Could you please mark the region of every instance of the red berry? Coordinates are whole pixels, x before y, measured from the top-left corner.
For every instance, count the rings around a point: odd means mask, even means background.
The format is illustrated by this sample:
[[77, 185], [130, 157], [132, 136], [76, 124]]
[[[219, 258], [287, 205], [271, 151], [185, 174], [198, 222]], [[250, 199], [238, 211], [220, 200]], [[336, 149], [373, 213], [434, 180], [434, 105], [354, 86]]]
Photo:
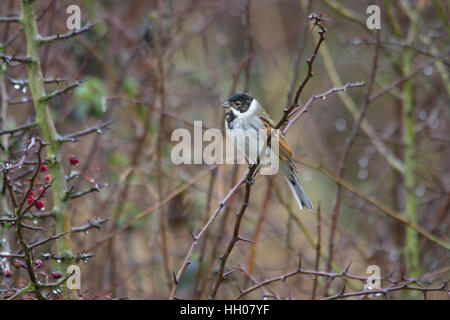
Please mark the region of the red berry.
[[28, 187], [25, 191], [25, 194], [27, 194], [29, 190], [29, 195], [28, 193], [29, 198], [31, 195], [32, 197], [34, 193], [33, 190], [30, 190], [30, 192]]
[[69, 160], [70, 164], [72, 165], [76, 165], [80, 162], [79, 161], [76, 155], [72, 155]]
[[30, 204], [34, 201], [33, 195], [32, 197], [31, 193], [27, 199], [27, 203]]
[[35, 268], [39, 268], [43, 265], [43, 261], [41, 259], [37, 259], [34, 263]]
[[7, 268], [3, 270], [5, 278], [6, 277], [11, 277], [12, 273], [10, 269], [8, 268]]
[[60, 271], [53, 271], [51, 274], [51, 275], [54, 279], [58, 279], [62, 277], [62, 275]]
[[36, 209], [40, 210], [41, 209], [44, 207], [44, 204], [42, 200], [39, 200], [35, 202], [35, 205]]
[[13, 265], [15, 269], [20, 269], [21, 265], [21, 264], [18, 260], [14, 259], [16, 260], [13, 260]]
[[42, 172], [46, 172], [48, 170], [48, 166], [44, 164], [43, 163], [40, 167], [40, 171]]
[[51, 175], [49, 174], [45, 176], [44, 179], [46, 182], [49, 182], [51, 178]]
[[41, 186], [38, 190], [39, 195], [40, 194], [44, 192], [45, 191], [44, 187]]

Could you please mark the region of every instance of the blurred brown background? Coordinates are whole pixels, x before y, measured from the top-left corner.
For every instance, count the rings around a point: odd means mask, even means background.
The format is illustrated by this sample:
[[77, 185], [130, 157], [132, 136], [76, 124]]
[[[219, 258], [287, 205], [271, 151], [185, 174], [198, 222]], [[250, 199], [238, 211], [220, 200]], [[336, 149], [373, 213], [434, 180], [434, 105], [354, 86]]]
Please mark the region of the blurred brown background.
[[[407, 192], [415, 196], [416, 224], [448, 243], [450, 195], [449, 32], [449, 3], [439, 0], [441, 12], [431, 1], [341, 1], [252, 0], [248, 12], [246, 0], [214, 1], [40, 1], [35, 2], [36, 13], [46, 12], [38, 24], [41, 35], [66, 33], [66, 7], [71, 4], [80, 5], [83, 25], [88, 21], [99, 23], [92, 31], [66, 41], [41, 47], [43, 76], [63, 78], [71, 82], [88, 78], [80, 87], [51, 101], [52, 113], [60, 133], [76, 131], [95, 124], [100, 120], [115, 119], [114, 125], [100, 133], [82, 138], [80, 143], [65, 145], [64, 153], [77, 155], [86, 178], [76, 182], [77, 191], [90, 186], [89, 178], [109, 186], [71, 203], [69, 215], [72, 225], [80, 225], [95, 217], [113, 217], [101, 229], [73, 235], [74, 251], [95, 254], [87, 263], [81, 263], [82, 281], [81, 297], [89, 298], [167, 299], [173, 280], [172, 271], [177, 272], [192, 242], [191, 233], [197, 234], [232, 185], [247, 169], [246, 165], [223, 165], [214, 170], [208, 165], [174, 165], [170, 160], [172, 130], [180, 127], [192, 130], [193, 120], [202, 120], [204, 127], [222, 128], [223, 111], [220, 106], [230, 94], [247, 89], [277, 122], [307, 70], [306, 59], [311, 56], [317, 40], [307, 18], [311, 12], [322, 12], [330, 21], [324, 23], [328, 32], [313, 67], [314, 76], [303, 92], [299, 103], [305, 103], [311, 96], [351, 82], [364, 81], [366, 86], [332, 94], [311, 104], [308, 111], [288, 130], [287, 137], [295, 155], [300, 178], [315, 207], [321, 209], [321, 258], [317, 269], [341, 273], [351, 261], [350, 274], [365, 276], [368, 265], [379, 265], [383, 278], [393, 271], [393, 278], [428, 276], [430, 286], [438, 286], [449, 277], [449, 251], [416, 234], [415, 252], [420, 266], [405, 255], [407, 240], [405, 224], [393, 219], [377, 206], [367, 201], [368, 197], [409, 219], [405, 208]], [[317, 212], [300, 211], [282, 177], [261, 176], [256, 180], [240, 230], [241, 237], [256, 240], [254, 244], [238, 241], [227, 262], [225, 272], [243, 267], [227, 276], [216, 297], [232, 299], [251, 284], [247, 272], [257, 281], [296, 270], [300, 255], [304, 269], [314, 269], [317, 249]], [[242, 189], [215, 221], [197, 247], [177, 289], [177, 298], [207, 298], [217, 276], [220, 258], [231, 238], [236, 215], [243, 201]], [[405, 187], [405, 175], [392, 167], [364, 128], [359, 129], [346, 157], [343, 177], [339, 178], [341, 159], [358, 114], [366, 100], [377, 43], [377, 31], [366, 28], [366, 8], [375, 2], [381, 9], [381, 25], [376, 76], [369, 96], [387, 90], [368, 105], [364, 118], [386, 148], [402, 162], [405, 158], [405, 102], [411, 97], [414, 145], [413, 189]], [[277, 282], [266, 287], [277, 298], [310, 299], [314, 276], [298, 275], [281, 284]], [[13, 128], [34, 117], [32, 103], [10, 104], [6, 127]], [[147, 210], [202, 173], [202, 178], [166, 204], [139, 219], [124, 230], [120, 229], [132, 218]], [[345, 281], [318, 278], [317, 298], [338, 293]], [[0, 2], [1, 16], [19, 12], [17, 0]], [[7, 54], [25, 54], [25, 40], [19, 37], [7, 50]], [[9, 99], [16, 102], [29, 95], [7, 82]], [[14, 79], [26, 78], [26, 70], [21, 67], [9, 68], [6, 76]], [[12, 35], [18, 26], [0, 24], [0, 35]], [[402, 291], [391, 294], [397, 298], [419, 298], [423, 296]], [[349, 280], [347, 290], [357, 291], [363, 288], [361, 282]], [[335, 182], [343, 179], [364, 196], [358, 195]], [[330, 263], [330, 232], [334, 224], [333, 257]], [[444, 299], [446, 292], [430, 292], [428, 298]], [[261, 299], [265, 292], [256, 290], [245, 297]], [[405, 76], [411, 76], [412, 96], [405, 88]], [[412, 68], [405, 70], [407, 50], [411, 56]], [[122, 232], [104, 242], [99, 242], [117, 229]], [[50, 262], [45, 266], [50, 270], [58, 267]], [[335, 206], [339, 191], [340, 205]]]

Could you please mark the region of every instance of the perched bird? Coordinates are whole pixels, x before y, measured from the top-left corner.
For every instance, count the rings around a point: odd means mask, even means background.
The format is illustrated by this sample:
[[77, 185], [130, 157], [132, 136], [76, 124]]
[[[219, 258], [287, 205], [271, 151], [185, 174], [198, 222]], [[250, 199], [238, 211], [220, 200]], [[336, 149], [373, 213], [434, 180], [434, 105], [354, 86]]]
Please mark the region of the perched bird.
[[[249, 154], [255, 154], [259, 155], [262, 150], [262, 145], [258, 138], [258, 134], [259, 130], [265, 130], [267, 139], [272, 134], [272, 138], [271, 146], [274, 142], [278, 142], [279, 167], [292, 191], [300, 208], [305, 207], [312, 210], [312, 205], [301, 185], [297, 175], [295, 166], [292, 160], [292, 152], [281, 130], [271, 131], [275, 129], [275, 125], [273, 121], [256, 99], [246, 93], [238, 93], [231, 96], [226, 102], [221, 105], [226, 108], [225, 127], [227, 136], [233, 141], [239, 151], [249, 160]], [[269, 146], [266, 151], [266, 154], [271, 152]]]

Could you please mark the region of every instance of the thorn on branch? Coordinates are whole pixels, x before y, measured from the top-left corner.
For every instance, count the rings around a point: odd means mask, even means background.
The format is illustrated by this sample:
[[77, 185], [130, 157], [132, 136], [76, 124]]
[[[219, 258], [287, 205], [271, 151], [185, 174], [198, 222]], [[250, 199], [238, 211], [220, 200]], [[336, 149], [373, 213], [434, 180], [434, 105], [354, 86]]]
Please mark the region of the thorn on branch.
[[179, 281], [177, 279], [176, 275], [174, 271], [172, 271], [173, 279], [175, 284], [178, 285]]
[[345, 293], [346, 285], [344, 284], [340, 292], [340, 295], [343, 295]]
[[347, 266], [343, 273], [343, 275], [346, 275], [349, 270], [350, 267], [352, 263], [352, 261], [350, 261]]
[[236, 241], [241, 241], [250, 243], [254, 244], [255, 243], [251, 240], [244, 238], [240, 236], [239, 235], [236, 239]]
[[229, 271], [225, 273], [224, 272], [222, 279], [225, 280], [226, 278], [227, 277], [231, 274], [235, 272], [237, 270], [233, 269]]

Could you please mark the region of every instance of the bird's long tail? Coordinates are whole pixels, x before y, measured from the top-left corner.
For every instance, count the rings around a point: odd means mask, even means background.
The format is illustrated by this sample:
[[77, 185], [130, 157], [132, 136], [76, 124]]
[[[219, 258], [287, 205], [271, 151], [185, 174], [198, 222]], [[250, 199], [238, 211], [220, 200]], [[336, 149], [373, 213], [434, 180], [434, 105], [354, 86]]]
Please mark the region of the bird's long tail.
[[302, 187], [298, 177], [297, 176], [294, 170], [291, 166], [286, 166], [283, 168], [282, 166], [284, 176], [294, 195], [301, 210], [304, 206], [310, 210], [314, 209], [308, 197]]

